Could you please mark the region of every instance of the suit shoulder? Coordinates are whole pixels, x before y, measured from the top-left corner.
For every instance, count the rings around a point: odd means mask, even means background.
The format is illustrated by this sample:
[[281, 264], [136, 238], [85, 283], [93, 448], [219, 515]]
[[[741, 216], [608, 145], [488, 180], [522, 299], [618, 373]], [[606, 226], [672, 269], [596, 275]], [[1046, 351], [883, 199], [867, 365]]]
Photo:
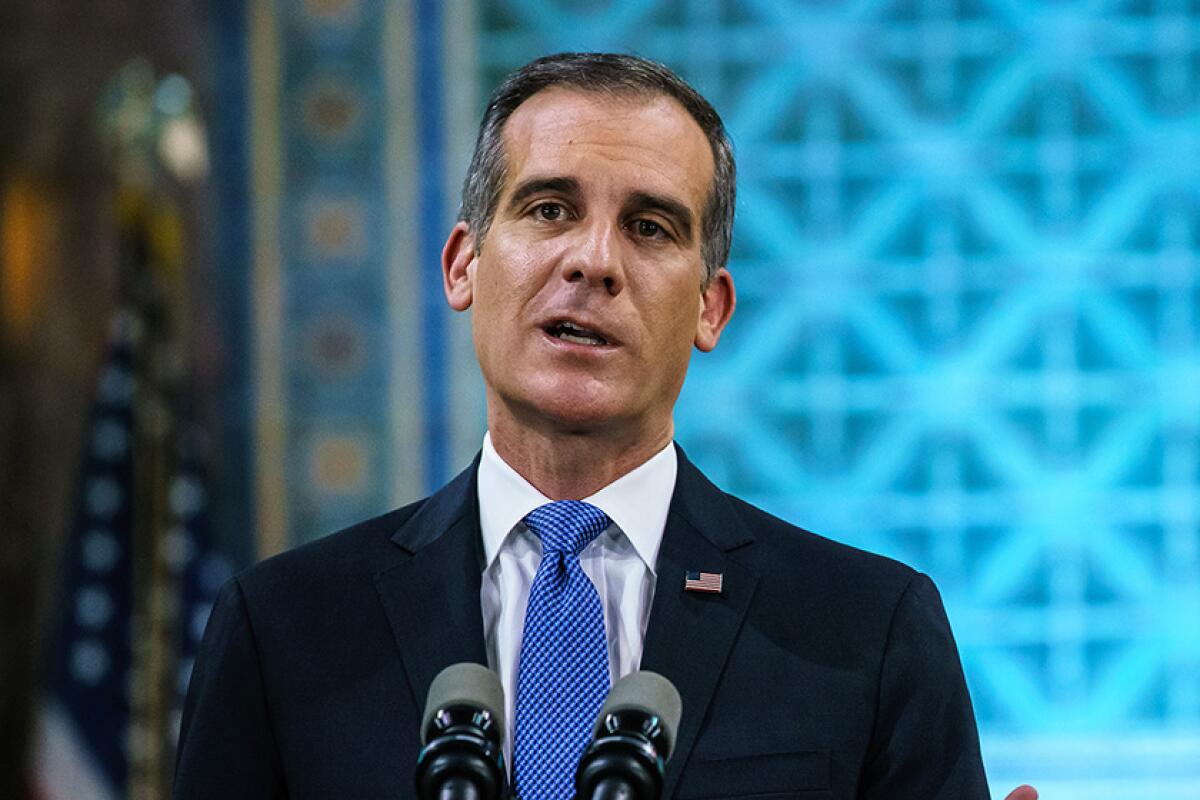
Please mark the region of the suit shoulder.
[[341, 580], [364, 570], [374, 571], [396, 547], [390, 540], [393, 534], [426, 503], [425, 499], [360, 522], [305, 544], [270, 557], [249, 567], [234, 577], [248, 593], [266, 592], [275, 595], [286, 589], [302, 590]]
[[795, 525], [732, 495], [727, 495], [737, 514], [754, 535], [758, 546], [747, 549], [756, 553], [754, 559], [759, 567], [769, 567], [771, 572], [786, 571], [793, 579], [801, 577], [813, 583], [839, 589], [837, 594], [857, 591], [897, 599], [919, 574], [915, 569], [897, 560], [837, 541]]

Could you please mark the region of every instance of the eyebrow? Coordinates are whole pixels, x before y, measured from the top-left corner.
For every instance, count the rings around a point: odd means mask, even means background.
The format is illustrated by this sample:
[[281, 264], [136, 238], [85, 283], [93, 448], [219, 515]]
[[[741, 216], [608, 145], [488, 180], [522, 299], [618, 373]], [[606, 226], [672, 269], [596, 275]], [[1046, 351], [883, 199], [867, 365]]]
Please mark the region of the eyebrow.
[[575, 197], [579, 196], [582, 192], [580, 183], [576, 179], [568, 177], [532, 177], [524, 181], [516, 187], [506, 206], [511, 209], [521, 204], [531, 197], [543, 192], [550, 192]]
[[[669, 217], [678, 225], [682, 239], [688, 243], [692, 241], [695, 222], [693, 213], [684, 203], [666, 196], [640, 191], [632, 193], [625, 205], [627, 213], [643, 211], [656, 211]], [[577, 179], [570, 177], [535, 177], [522, 181], [514, 190], [506, 205], [509, 210], [518, 207], [530, 198], [544, 192], [555, 193], [574, 198], [582, 195], [582, 186]]]
[[690, 209], [683, 203], [669, 197], [639, 191], [632, 194], [626, 205], [628, 210], [632, 212], [643, 211], [657, 211], [671, 218], [679, 227], [681, 236], [687, 243], [691, 242], [693, 237], [694, 217]]

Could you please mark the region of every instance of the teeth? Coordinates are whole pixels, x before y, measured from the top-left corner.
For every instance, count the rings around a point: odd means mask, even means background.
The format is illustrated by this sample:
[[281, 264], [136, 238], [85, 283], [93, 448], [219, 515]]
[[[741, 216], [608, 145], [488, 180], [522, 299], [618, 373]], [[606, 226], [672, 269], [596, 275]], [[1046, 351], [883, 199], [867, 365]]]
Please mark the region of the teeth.
[[557, 338], [577, 344], [594, 345], [606, 344], [606, 340], [599, 336], [568, 322], [562, 322], [555, 327], [554, 334]]
[[557, 337], [563, 340], [574, 343], [589, 345], [597, 345], [603, 342], [595, 337], [576, 335], [564, 331]]

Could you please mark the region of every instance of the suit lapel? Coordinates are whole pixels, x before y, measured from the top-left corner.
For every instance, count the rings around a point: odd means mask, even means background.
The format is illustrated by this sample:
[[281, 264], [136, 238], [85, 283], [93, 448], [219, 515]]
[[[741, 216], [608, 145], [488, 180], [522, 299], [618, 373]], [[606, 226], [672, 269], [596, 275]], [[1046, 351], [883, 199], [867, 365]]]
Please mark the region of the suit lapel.
[[[753, 544], [753, 536], [736, 515], [727, 497], [707, 480], [678, 449], [679, 465], [677, 480], [658, 560], [656, 587], [644, 645], [641, 668], [661, 673], [675, 684], [682, 696], [683, 714], [662, 797], [670, 797], [692, 749], [730, 651], [740, 629], [753, 596], [758, 577], [756, 573], [729, 557], [730, 551]], [[683, 591], [686, 570], [721, 572], [725, 588], [721, 596]]]
[[482, 549], [475, 478], [478, 459], [469, 468], [428, 500], [391, 538], [401, 552], [398, 562], [375, 575], [375, 583], [388, 618], [407, 676], [418, 715], [422, 711], [432, 679], [445, 667], [462, 661], [487, 664], [480, 600]]

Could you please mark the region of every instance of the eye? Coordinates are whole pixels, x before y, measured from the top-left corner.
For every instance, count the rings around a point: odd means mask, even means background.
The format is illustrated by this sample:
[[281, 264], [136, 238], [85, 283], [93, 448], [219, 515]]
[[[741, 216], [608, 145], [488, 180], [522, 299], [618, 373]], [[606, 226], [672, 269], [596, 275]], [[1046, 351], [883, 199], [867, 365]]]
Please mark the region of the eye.
[[640, 237], [654, 239], [667, 237], [665, 229], [658, 223], [652, 220], [646, 219], [639, 219], [634, 221], [633, 227], [636, 234]]
[[535, 207], [534, 212], [538, 219], [546, 221], [557, 221], [563, 218], [565, 210], [561, 204], [553, 202], [544, 202], [539, 204]]

